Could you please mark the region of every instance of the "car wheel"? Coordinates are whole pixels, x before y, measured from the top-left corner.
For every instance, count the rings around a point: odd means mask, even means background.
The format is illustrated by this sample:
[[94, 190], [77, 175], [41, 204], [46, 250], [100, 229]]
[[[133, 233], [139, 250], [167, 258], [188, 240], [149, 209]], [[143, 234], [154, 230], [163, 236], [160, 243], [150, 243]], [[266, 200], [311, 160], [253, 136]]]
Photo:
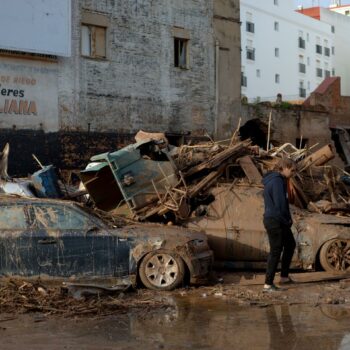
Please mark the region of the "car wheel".
[[321, 265], [326, 271], [333, 272], [350, 272], [350, 240], [333, 239], [323, 244], [320, 251], [320, 261]]
[[175, 253], [163, 250], [159, 250], [148, 253], [141, 262], [139, 269], [139, 275], [141, 280], [145, 287], [155, 290], [172, 290], [179, 286], [184, 281], [185, 271], [185, 266], [183, 260]]

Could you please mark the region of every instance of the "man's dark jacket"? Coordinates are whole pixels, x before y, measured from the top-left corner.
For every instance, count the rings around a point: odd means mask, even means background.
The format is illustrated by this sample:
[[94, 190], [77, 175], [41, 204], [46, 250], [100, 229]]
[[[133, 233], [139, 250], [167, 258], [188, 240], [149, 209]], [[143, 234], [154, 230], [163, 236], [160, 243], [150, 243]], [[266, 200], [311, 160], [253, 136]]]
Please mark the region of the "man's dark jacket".
[[263, 192], [265, 208], [264, 218], [273, 218], [285, 225], [290, 226], [292, 225], [292, 220], [289, 208], [286, 179], [278, 172], [268, 172], [264, 177], [262, 181], [264, 185], [264, 194]]

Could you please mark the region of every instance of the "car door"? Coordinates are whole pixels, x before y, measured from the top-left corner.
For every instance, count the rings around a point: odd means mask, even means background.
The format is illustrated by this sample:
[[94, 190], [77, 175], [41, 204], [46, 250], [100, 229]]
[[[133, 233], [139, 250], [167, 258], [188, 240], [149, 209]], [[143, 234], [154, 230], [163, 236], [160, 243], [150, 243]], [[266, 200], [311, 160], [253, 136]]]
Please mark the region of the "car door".
[[34, 233], [30, 226], [28, 218], [27, 206], [23, 203], [9, 202], [0, 203], [0, 268], [1, 274], [12, 275], [18, 275], [29, 276], [36, 275], [38, 272], [36, 261], [36, 257]]
[[47, 274], [51, 276], [58, 276], [65, 277], [74, 276], [79, 277], [102, 276], [113, 276], [115, 265], [115, 237], [110, 234], [103, 226], [99, 225], [98, 221], [91, 219], [88, 214], [73, 205], [62, 203], [41, 203], [32, 207], [32, 212], [35, 228], [44, 233], [46, 237], [37, 241], [37, 256], [41, 274]]

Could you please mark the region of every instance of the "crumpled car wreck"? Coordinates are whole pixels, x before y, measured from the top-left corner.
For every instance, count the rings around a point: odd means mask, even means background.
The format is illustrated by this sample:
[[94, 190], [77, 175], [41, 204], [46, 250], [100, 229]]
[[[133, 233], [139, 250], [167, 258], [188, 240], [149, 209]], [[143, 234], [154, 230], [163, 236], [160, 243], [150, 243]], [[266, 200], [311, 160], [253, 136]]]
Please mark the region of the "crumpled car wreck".
[[192, 282], [198, 282], [206, 277], [212, 264], [213, 254], [209, 248], [205, 234], [178, 227], [169, 227], [153, 224], [135, 224], [122, 226], [101, 216], [96, 215], [74, 202], [58, 200], [13, 197], [2, 194], [0, 204], [0, 270], [2, 275], [24, 277], [56, 277], [75, 282], [108, 281], [115, 283], [118, 277], [128, 277], [135, 286], [139, 282], [149, 289], [172, 290], [188, 280]]

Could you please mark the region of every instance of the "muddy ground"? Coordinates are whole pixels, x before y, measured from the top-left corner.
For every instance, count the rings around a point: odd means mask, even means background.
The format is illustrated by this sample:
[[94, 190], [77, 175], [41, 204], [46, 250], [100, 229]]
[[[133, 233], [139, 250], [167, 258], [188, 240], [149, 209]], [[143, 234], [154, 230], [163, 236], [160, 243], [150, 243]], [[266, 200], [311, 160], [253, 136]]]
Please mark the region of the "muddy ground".
[[208, 286], [182, 288], [172, 292], [156, 292], [143, 289], [104, 296], [90, 296], [77, 300], [63, 293], [59, 287], [47, 286], [39, 284], [22, 284], [18, 281], [3, 285], [0, 294], [0, 332], [1, 338], [0, 349], [115, 349], [133, 349], [141, 347], [145, 349], [233, 349], [350, 349], [350, 286], [338, 281], [329, 281], [306, 283], [297, 283], [290, 285], [282, 292], [266, 294], [262, 292], [263, 274], [220, 272], [215, 274], [216, 282]]

